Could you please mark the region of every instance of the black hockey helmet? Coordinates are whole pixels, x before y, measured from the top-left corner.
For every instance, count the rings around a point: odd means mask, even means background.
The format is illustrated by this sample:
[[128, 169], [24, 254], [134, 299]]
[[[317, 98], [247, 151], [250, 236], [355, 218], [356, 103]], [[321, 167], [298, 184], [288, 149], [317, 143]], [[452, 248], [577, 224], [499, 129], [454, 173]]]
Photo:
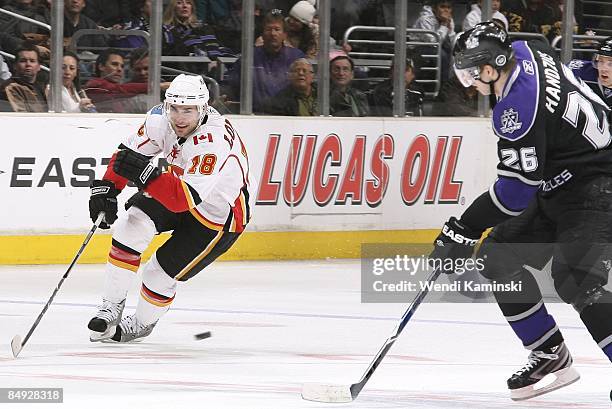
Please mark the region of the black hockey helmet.
[[612, 36], [601, 41], [597, 50], [596, 54], [605, 56], [610, 57], [612, 57]]
[[612, 58], [612, 36], [601, 41], [596, 52], [594, 53], [593, 58], [593, 68], [599, 69], [604, 67], [600, 64], [605, 64], [608, 69], [612, 68], [612, 62], [608, 60], [606, 61], [600, 61], [600, 57], [607, 57], [607, 59]]
[[457, 39], [453, 50], [454, 64], [455, 71], [459, 80], [467, 87], [473, 85], [474, 80], [479, 79], [479, 67], [485, 65], [490, 65], [498, 71], [512, 58], [514, 54], [510, 40], [506, 31], [502, 26], [491, 21], [479, 23], [473, 28], [460, 34]]

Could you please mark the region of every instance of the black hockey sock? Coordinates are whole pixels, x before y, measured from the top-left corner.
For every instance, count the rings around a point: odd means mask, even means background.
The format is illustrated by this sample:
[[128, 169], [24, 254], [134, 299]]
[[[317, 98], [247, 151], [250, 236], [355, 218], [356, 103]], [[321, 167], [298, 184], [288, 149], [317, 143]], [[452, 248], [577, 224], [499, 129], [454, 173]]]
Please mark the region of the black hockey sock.
[[513, 281], [521, 281], [521, 292], [494, 292], [495, 297], [504, 316], [526, 349], [532, 350], [550, 348], [563, 342], [563, 337], [554, 319], [547, 311], [542, 299], [542, 296], [535, 278], [527, 271], [523, 269], [519, 274], [513, 275]]
[[612, 363], [612, 293], [606, 291], [595, 303], [584, 308], [580, 317], [595, 341], [607, 356]]

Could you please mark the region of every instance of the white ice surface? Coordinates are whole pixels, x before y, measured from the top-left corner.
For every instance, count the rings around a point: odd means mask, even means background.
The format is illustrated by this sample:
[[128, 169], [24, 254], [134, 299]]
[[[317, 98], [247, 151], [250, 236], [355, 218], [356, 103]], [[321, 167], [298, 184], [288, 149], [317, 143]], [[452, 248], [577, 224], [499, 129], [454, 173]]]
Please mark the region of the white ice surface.
[[[445, 409], [550, 408], [611, 408], [612, 366], [592, 339], [571, 307], [561, 304], [547, 305], [562, 330], [582, 378], [573, 385], [529, 401], [511, 402], [504, 380], [526, 363], [526, 353], [494, 304], [423, 304], [355, 402], [348, 404], [328, 404], [303, 401], [300, 396], [302, 382], [355, 383], [396, 324], [406, 306], [401, 304], [361, 304], [359, 261], [343, 261], [273, 262], [223, 262], [214, 264], [189, 282], [181, 284], [172, 308], [143, 343], [126, 345], [90, 343], [86, 325], [99, 301], [103, 278], [103, 266], [76, 265], [49, 310], [18, 358], [13, 360], [9, 344], [15, 334], [25, 335], [64, 272], [67, 266], [0, 266], [0, 387], [64, 387], [64, 404], [35, 406], [47, 408], [213, 408], [283, 409], [306, 408], [441, 408]], [[134, 310], [139, 288], [136, 281], [128, 299], [128, 313]], [[210, 330], [213, 337], [198, 342], [193, 335]], [[26, 408], [30, 405], [0, 405], [4, 407]]]

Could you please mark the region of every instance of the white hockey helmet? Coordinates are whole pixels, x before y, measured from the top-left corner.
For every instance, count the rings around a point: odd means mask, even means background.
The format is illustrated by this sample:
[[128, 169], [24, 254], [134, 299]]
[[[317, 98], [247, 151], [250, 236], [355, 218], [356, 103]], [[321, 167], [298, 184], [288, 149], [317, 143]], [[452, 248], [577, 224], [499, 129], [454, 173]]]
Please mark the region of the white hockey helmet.
[[164, 110], [168, 112], [171, 105], [193, 105], [198, 107], [198, 111], [200, 115], [197, 127], [201, 125], [205, 117], [208, 106], [209, 96], [209, 92], [203, 78], [199, 75], [190, 75], [180, 74], [172, 81], [165, 93]]

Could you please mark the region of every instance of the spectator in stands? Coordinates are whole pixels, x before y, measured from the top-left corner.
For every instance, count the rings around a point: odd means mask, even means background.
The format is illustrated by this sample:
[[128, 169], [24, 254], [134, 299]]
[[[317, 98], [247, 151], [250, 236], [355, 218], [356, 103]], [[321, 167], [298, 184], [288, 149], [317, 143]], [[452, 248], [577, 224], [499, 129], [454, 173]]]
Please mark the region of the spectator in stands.
[[433, 110], [432, 114], [435, 116], [478, 116], [478, 90], [473, 86], [466, 89], [453, 73], [450, 79], [443, 84], [433, 104]]
[[[96, 112], [96, 109], [92, 102], [81, 88], [79, 78], [79, 59], [76, 54], [69, 51], [64, 51], [63, 61], [62, 66], [63, 74], [62, 78], [63, 82], [62, 93], [62, 108], [63, 112], [69, 112], [73, 113], [84, 112]], [[49, 88], [47, 85], [46, 93], [48, 98]]]
[[[130, 52], [129, 59], [131, 78], [131, 80], [125, 84], [140, 83], [148, 84], [149, 78], [149, 52], [148, 47], [143, 47]], [[131, 110], [132, 113], [146, 113], [150, 107], [150, 102], [145, 94], [141, 94], [131, 98], [132, 105]], [[163, 85], [161, 89], [165, 88]]]
[[149, 52], [148, 48], [143, 47], [135, 50], [130, 53], [130, 63], [131, 79], [129, 82], [143, 83], [147, 83], [149, 79], [148, 71], [149, 69]]
[[[275, 95], [288, 85], [287, 74], [292, 62], [299, 58], [304, 58], [304, 54], [301, 50], [284, 45], [286, 37], [285, 20], [281, 13], [271, 12], [264, 17], [263, 46], [255, 46], [253, 61], [253, 110], [257, 113], [262, 113], [264, 101]], [[235, 102], [240, 94], [240, 82], [241, 60], [237, 60], [230, 73], [229, 83], [232, 89], [232, 97]]]
[[195, 4], [194, 0], [171, 0], [165, 10], [164, 15], [163, 36], [162, 41], [163, 55], [171, 55], [186, 56], [190, 55], [199, 56], [206, 56], [212, 60], [216, 60], [219, 57], [231, 57], [235, 56], [233, 52], [219, 43], [211, 26], [205, 25], [197, 19]]
[[[2, 38], [0, 41], [0, 49], [15, 54], [16, 50], [22, 46], [24, 41], [37, 46], [41, 60], [48, 59], [49, 55], [49, 30], [33, 23], [0, 13], [0, 33], [2, 33]], [[7, 10], [46, 24], [51, 22], [38, 12], [37, 8], [32, 0], [17, 0], [3, 8]]]
[[299, 58], [291, 64], [288, 75], [289, 85], [283, 89], [277, 94], [269, 98], [264, 105], [264, 113], [272, 115], [297, 116], [316, 116], [319, 114], [316, 87], [313, 86], [314, 82], [314, 74], [313, 67], [307, 59], [303, 58]]
[[121, 23], [129, 13], [129, 3], [135, 2], [132, 0], [128, 1], [124, 0], [87, 0], [87, 3], [82, 13], [92, 20], [98, 25], [104, 27], [112, 27]]
[[286, 19], [287, 35], [287, 42], [292, 46], [301, 50], [305, 54], [307, 58], [316, 59], [318, 50], [318, 26], [312, 23], [316, 12], [315, 8], [309, 1], [303, 0], [297, 2], [291, 9]]
[[[121, 24], [118, 28], [124, 30], [141, 30], [147, 32], [149, 32], [150, 19], [152, 10], [152, 0], [132, 0], [129, 5], [129, 18]], [[147, 40], [140, 36], [133, 35], [131, 36], [121, 36], [112, 41], [112, 46], [118, 48], [130, 48], [135, 49], [148, 46]]]
[[124, 76], [124, 59], [118, 50], [110, 48], [101, 53], [97, 58], [95, 68], [97, 78], [93, 78], [85, 84], [85, 88], [97, 107], [98, 112], [112, 112], [116, 113], [133, 112], [133, 108], [131, 98], [140, 94], [146, 94], [148, 91], [148, 83], [130, 83], [122, 84]]
[[[414, 58], [409, 57], [406, 61], [405, 74], [405, 108], [407, 116], [423, 116], [423, 111], [424, 90], [415, 82], [418, 74], [419, 64], [416, 63]], [[389, 78], [375, 86], [371, 93], [368, 94], [372, 115], [377, 116], [392, 116], [393, 112], [394, 92], [393, 93], [394, 85], [393, 81], [394, 75], [394, 66], [395, 62], [392, 63]]]
[[544, 0], [504, 0], [504, 8], [508, 17], [509, 25], [509, 31], [514, 32], [521, 32], [540, 33], [547, 37], [550, 41], [556, 36], [561, 34], [561, 20], [559, 15], [550, 7], [544, 3]]
[[41, 69], [39, 51], [33, 44], [26, 43], [17, 51], [14, 69], [13, 76], [0, 86], [0, 111], [27, 112], [48, 112], [47, 102], [44, 91], [46, 84], [37, 81], [38, 74]]
[[[452, 4], [451, 0], [432, 0], [431, 5], [424, 5], [418, 18], [413, 27], [417, 29], [422, 29], [436, 32], [439, 35], [442, 46], [441, 55], [441, 80], [444, 81], [448, 79], [451, 62], [452, 48], [455, 38], [455, 27], [452, 12]], [[422, 41], [434, 42], [435, 38], [431, 35], [425, 35], [416, 38]]]
[[7, 64], [6, 64], [2, 55], [0, 55], [0, 82], [3, 81], [8, 80], [12, 75], [9, 69]]
[[[474, 27], [474, 26], [482, 21], [482, 13], [481, 8], [482, 4], [482, 0], [477, 0], [477, 2], [471, 5], [471, 11], [465, 16], [462, 27], [463, 31], [466, 31]], [[508, 21], [506, 17], [500, 12], [501, 0], [492, 0], [492, 19], [498, 20], [502, 22], [504, 26], [506, 31], [508, 30]]]
[[333, 116], [348, 116], [353, 117], [370, 115], [370, 110], [366, 94], [356, 89], [351, 85], [354, 77], [354, 63], [351, 58], [345, 55], [339, 55], [330, 60], [330, 78], [331, 82], [330, 105], [330, 114]]
[[[85, 6], [85, 0], [65, 0], [64, 13], [65, 17], [64, 22], [64, 41], [65, 45], [69, 44], [73, 35], [79, 30], [84, 29], [97, 29], [98, 25], [91, 19], [82, 13]], [[102, 35], [88, 35], [79, 39], [78, 46], [82, 47], [91, 48], [98, 50], [107, 46], [108, 40], [106, 36]]]

